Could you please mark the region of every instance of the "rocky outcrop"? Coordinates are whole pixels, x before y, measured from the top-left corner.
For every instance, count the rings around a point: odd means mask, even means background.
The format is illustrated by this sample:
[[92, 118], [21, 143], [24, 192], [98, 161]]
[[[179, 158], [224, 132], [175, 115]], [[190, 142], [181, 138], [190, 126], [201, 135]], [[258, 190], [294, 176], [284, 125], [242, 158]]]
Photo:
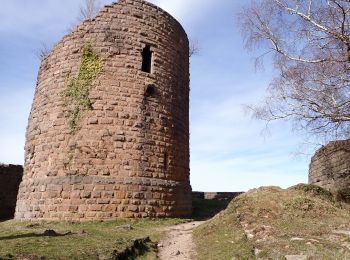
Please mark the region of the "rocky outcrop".
[[313, 184], [321, 187], [333, 192], [336, 192], [340, 190], [345, 189], [350, 187], [350, 140], [340, 140], [338, 141], [333, 141], [319, 149], [312, 158], [310, 163], [309, 172], [309, 184]]

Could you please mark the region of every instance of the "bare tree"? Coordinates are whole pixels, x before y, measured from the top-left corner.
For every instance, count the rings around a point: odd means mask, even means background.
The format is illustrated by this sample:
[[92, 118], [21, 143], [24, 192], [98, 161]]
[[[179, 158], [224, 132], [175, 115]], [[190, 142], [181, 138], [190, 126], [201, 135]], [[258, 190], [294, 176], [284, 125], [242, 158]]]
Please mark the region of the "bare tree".
[[84, 0], [84, 3], [80, 6], [80, 10], [79, 21], [84, 20], [90, 20], [94, 18], [99, 10], [101, 6], [99, 2], [96, 0]]
[[47, 47], [49, 46], [43, 42], [41, 42], [41, 46], [38, 49], [34, 50], [34, 53], [36, 57], [40, 60], [44, 60], [49, 54], [50, 53], [51, 47]]
[[267, 96], [263, 102], [256, 106], [249, 106], [256, 118], [265, 120], [269, 122], [281, 119], [292, 120], [295, 124], [296, 128], [310, 134], [315, 137], [321, 137], [325, 141], [336, 138], [350, 138], [350, 80], [349, 76], [350, 68], [350, 0], [252, 0], [250, 5], [242, 9], [239, 15], [239, 24], [245, 39], [245, 46], [250, 50], [260, 47], [265, 50], [261, 56], [257, 58], [258, 61], [267, 55], [271, 55], [274, 66], [278, 73], [269, 86], [267, 92]]
[[191, 39], [189, 46], [189, 57], [195, 56], [199, 54], [200, 50], [200, 48], [198, 40], [194, 40], [192, 41]]

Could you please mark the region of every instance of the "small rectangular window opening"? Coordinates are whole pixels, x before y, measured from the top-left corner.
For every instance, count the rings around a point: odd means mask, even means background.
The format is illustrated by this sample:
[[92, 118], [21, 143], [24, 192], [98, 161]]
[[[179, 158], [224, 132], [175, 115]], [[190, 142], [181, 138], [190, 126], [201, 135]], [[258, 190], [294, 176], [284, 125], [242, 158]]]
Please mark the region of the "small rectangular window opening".
[[142, 71], [144, 72], [151, 73], [152, 69], [152, 53], [150, 49], [150, 45], [146, 45], [142, 52]]

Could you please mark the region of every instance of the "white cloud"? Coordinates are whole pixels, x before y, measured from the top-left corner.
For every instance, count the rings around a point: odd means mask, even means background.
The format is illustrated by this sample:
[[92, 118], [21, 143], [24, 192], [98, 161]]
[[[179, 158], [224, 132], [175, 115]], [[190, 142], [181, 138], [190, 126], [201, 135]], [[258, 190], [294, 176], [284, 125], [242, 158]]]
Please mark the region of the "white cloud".
[[[1, 22], [0, 31], [14, 32], [18, 33], [20, 31], [25, 32], [26, 30], [35, 28], [37, 30], [57, 29], [62, 23], [66, 23], [76, 16], [78, 3], [76, 1], [62, 0], [61, 1], [49, 0], [44, 1], [40, 0], [23, 1], [19, 0], [5, 0], [1, 2], [0, 16]], [[56, 18], [60, 17], [60, 19]]]
[[177, 1], [171, 0], [151, 0], [152, 3], [160, 7], [169, 13], [177, 19], [182, 23], [196, 20], [197, 18], [205, 15], [206, 11], [210, 9], [213, 5], [217, 4], [215, 0], [175, 0]]
[[0, 117], [1, 121], [0, 134], [0, 162], [16, 164], [23, 164], [24, 156], [24, 149], [25, 131], [33, 94], [33, 89], [25, 89], [17, 87], [12, 87], [7, 89], [6, 95], [0, 96]]
[[[236, 131], [231, 127], [232, 132], [223, 130], [223, 126], [219, 127], [219, 133], [209, 138], [204, 138], [199, 136], [195, 143], [191, 143], [191, 182], [195, 190], [212, 191], [245, 191], [252, 188], [261, 186], [274, 185], [285, 188], [298, 183], [307, 182], [308, 161], [308, 157], [295, 157], [292, 153], [295, 148], [293, 145], [296, 141], [289, 138], [288, 132], [282, 133], [275, 133], [270, 137], [264, 138], [258, 134], [259, 128], [244, 128], [244, 124]], [[246, 129], [246, 132], [241, 130]]]
[[224, 90], [224, 94], [215, 96], [205, 95], [200, 99], [196, 98], [192, 105], [191, 116], [191, 182], [195, 190], [214, 191], [244, 191], [261, 185], [274, 185], [286, 187], [302, 182], [307, 182], [308, 157], [301, 157], [293, 158], [297, 148], [295, 144], [301, 141], [300, 137], [290, 132], [288, 126], [284, 123], [276, 123], [271, 125], [271, 135], [263, 135], [262, 130], [266, 127], [263, 122], [253, 120], [243, 112], [242, 103], [256, 103], [262, 94], [257, 85], [253, 80], [250, 87], [230, 88], [224, 85], [228, 82], [219, 80], [215, 81], [218, 92]]
[[276, 163], [269, 166], [263, 166], [263, 163], [266, 158], [261, 156], [261, 161], [254, 161], [248, 160], [243, 164], [229, 163], [225, 161], [197, 161], [192, 162], [191, 167], [191, 172], [195, 171], [197, 174], [191, 174], [191, 181], [193, 190], [208, 191], [246, 191], [250, 189], [262, 186], [281, 186], [283, 189], [299, 183], [303, 183], [307, 182], [307, 175], [302, 173], [307, 170], [306, 167], [302, 168], [297, 166], [292, 166], [289, 159], [279, 161], [286, 164], [284, 167], [276, 167]]
[[23, 165], [24, 159], [24, 135], [22, 134], [5, 134], [0, 136], [0, 159], [1, 159], [0, 163], [17, 164]]

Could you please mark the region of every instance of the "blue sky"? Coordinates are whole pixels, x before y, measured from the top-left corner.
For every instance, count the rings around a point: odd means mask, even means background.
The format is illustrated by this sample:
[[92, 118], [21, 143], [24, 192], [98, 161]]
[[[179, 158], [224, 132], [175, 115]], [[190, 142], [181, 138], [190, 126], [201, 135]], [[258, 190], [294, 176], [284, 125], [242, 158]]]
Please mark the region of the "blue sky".
[[[265, 128], [264, 122], [254, 121], [244, 111], [242, 105], [256, 103], [263, 98], [265, 89], [273, 76], [272, 66], [267, 62], [263, 71], [256, 72], [254, 68], [254, 53], [247, 53], [243, 48], [243, 42], [235, 22], [235, 15], [243, 1], [232, 0], [153, 0], [151, 2], [160, 6], [180, 21], [192, 41], [198, 41], [200, 48], [200, 54], [191, 58], [191, 80], [190, 113], [191, 183], [194, 190], [211, 191], [244, 191], [258, 186], [274, 185], [285, 187], [302, 182], [307, 182], [309, 156], [295, 156], [299, 151], [303, 138], [292, 132], [288, 123], [281, 122], [270, 125], [269, 134], [262, 133]], [[70, 27], [76, 22], [82, 0], [2, 0], [0, 12], [0, 89], [1, 93], [0, 100], [0, 162], [23, 164], [24, 135], [35, 86], [39, 60], [34, 53], [43, 45], [51, 46], [67, 33]], [[101, 0], [100, 4], [110, 4], [107, 0]]]

